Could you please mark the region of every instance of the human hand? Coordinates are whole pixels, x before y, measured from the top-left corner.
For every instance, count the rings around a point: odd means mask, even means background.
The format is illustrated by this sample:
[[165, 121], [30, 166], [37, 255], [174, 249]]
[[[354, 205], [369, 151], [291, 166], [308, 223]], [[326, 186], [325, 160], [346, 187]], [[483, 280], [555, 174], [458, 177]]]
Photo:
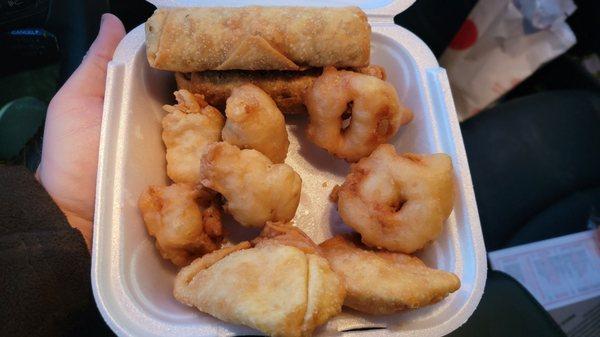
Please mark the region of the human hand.
[[43, 140], [42, 157], [37, 172], [38, 179], [59, 207], [65, 214], [71, 226], [81, 231], [89, 248], [91, 248], [92, 229], [99, 140], [105, 88], [107, 66], [118, 44], [125, 34], [125, 30], [120, 20], [112, 14], [103, 14], [99, 33], [80, 65], [49, 103], [47, 114]]

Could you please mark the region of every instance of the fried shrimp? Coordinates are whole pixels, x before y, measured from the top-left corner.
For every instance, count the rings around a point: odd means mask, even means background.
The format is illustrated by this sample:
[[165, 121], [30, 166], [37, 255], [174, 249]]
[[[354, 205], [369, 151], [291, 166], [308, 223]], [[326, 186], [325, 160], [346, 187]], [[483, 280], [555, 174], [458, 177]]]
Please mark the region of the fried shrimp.
[[286, 159], [289, 142], [283, 115], [271, 97], [258, 87], [252, 84], [245, 84], [232, 90], [231, 96], [227, 100], [225, 113], [227, 117], [222, 133], [223, 140], [242, 149], [254, 149], [264, 154], [274, 163], [281, 163]]
[[344, 281], [346, 292], [345, 305], [359, 311], [372, 314], [387, 314], [406, 309], [414, 309], [438, 302], [460, 287], [460, 281], [456, 275], [448, 272], [427, 267], [419, 258], [404, 254], [369, 250], [345, 236], [337, 236], [320, 244], [319, 247], [333, 269]]
[[449, 156], [445, 154], [422, 155], [409, 153], [398, 155], [391, 144], [382, 144], [369, 156], [352, 165], [350, 172], [342, 186], [337, 191], [338, 211], [344, 222], [362, 235], [362, 241], [369, 246], [405, 253], [411, 253], [421, 248], [438, 237], [442, 230], [444, 221], [451, 213], [454, 202], [454, 186], [452, 162]]
[[288, 222], [293, 218], [299, 203], [301, 188], [301, 178], [291, 167], [285, 164], [274, 164], [263, 154], [255, 150], [249, 149], [241, 150], [237, 147], [224, 142], [219, 142], [207, 146], [206, 150], [201, 160], [200, 169], [203, 185], [222, 194], [226, 201], [224, 208], [241, 224], [248, 227], [263, 227], [267, 221], [275, 221]]
[[173, 184], [169, 186], [151, 186], [140, 196], [139, 207], [149, 234], [156, 238], [156, 246], [163, 258], [171, 260], [176, 266], [185, 266], [196, 258], [220, 248], [220, 243], [222, 239], [221, 211], [217, 204], [213, 202], [215, 196], [206, 190], [200, 191], [187, 184]]
[[162, 137], [166, 147], [167, 173], [170, 179], [177, 183], [199, 184], [199, 162], [204, 146], [221, 140], [221, 132], [225, 120], [219, 111], [205, 102], [202, 95], [192, 94], [186, 90], [179, 90], [174, 93], [178, 103], [174, 106], [166, 105], [162, 108], [169, 113], [162, 120], [163, 131]]
[[314, 83], [305, 96], [305, 102], [310, 120], [307, 132], [309, 138], [317, 145], [325, 149], [332, 154], [350, 162], [354, 162], [370, 154], [378, 145], [386, 142], [398, 131], [399, 127], [411, 121], [413, 116], [411, 111], [400, 102], [392, 85], [373, 76], [343, 70], [339, 71], [332, 67], [327, 67], [322, 74]]

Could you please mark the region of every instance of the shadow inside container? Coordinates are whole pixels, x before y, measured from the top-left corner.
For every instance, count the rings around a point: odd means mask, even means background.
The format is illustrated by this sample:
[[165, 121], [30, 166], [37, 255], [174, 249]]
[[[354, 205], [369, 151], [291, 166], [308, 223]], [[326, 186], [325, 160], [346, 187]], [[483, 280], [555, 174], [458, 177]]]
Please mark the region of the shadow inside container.
[[339, 214], [337, 210], [337, 204], [332, 202], [329, 212], [329, 220], [328, 222], [330, 227], [330, 231], [333, 236], [346, 234], [353, 233], [353, 229], [344, 223]]
[[261, 229], [259, 228], [251, 228], [243, 226], [239, 223], [228, 213], [224, 213], [222, 216], [222, 221], [225, 240], [233, 244], [237, 244], [244, 241], [250, 241], [254, 239], [260, 235]]
[[308, 116], [304, 114], [286, 116], [286, 124], [291, 126], [291, 133], [298, 139], [299, 147], [299, 154], [309, 163], [317, 169], [321, 171], [326, 171], [341, 176], [345, 176], [349, 169], [349, 164], [342, 159], [337, 158], [323, 149], [311, 142], [306, 135], [306, 131], [308, 124]]
[[177, 87], [173, 73], [152, 68], [147, 64], [147, 60], [145, 56], [145, 51], [141, 50], [136, 56], [136, 62], [143, 63], [142, 82], [135, 81], [131, 90], [133, 91], [135, 98], [143, 97], [147, 100], [151, 100], [157, 103], [152, 106], [155, 108], [152, 112], [157, 119], [161, 120], [165, 113], [162, 108], [163, 105], [168, 104], [174, 104], [175, 100], [173, 92], [177, 90]]
[[341, 331], [343, 332], [356, 332], [374, 330], [384, 330], [387, 328], [383, 327], [366, 327], [362, 328], [355, 328], [344, 330]]

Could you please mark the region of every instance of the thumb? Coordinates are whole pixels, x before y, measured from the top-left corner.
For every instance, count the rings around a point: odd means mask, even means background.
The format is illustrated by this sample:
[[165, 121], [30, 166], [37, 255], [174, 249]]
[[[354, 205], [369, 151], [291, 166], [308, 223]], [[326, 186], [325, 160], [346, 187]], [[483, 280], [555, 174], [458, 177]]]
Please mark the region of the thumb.
[[120, 20], [116, 16], [106, 13], [102, 15], [100, 28], [98, 35], [85, 56], [81, 64], [65, 84], [61, 90], [65, 94], [77, 96], [100, 97], [104, 97], [107, 66], [108, 62], [112, 59], [114, 52], [119, 43], [125, 35], [125, 30]]

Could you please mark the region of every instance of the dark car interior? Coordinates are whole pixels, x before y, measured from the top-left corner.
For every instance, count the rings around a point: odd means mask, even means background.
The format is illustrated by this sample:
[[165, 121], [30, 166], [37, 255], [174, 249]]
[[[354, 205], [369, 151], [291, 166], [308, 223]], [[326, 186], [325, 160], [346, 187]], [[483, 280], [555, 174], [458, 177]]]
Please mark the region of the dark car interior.
[[[502, 97], [497, 103], [460, 125], [468, 158], [487, 252], [596, 228], [600, 223], [600, 79], [582, 66], [582, 59], [591, 54], [600, 55], [600, 0], [575, 0], [578, 9], [567, 20], [577, 38], [576, 45], [560, 56], [547, 63]], [[154, 6], [145, 1], [12, 0], [0, 2], [0, 43], [4, 55], [0, 67], [0, 107], [11, 109], [0, 117], [0, 162], [25, 165], [34, 172], [40, 160], [45, 112], [50, 99], [80, 63], [97, 32], [101, 13], [111, 12], [120, 18], [128, 31], [143, 23], [153, 12]], [[506, 274], [490, 270], [484, 296], [476, 312], [464, 326], [453, 332], [451, 336], [562, 336], [563, 332], [527, 290]], [[413, 32], [427, 44], [436, 56], [440, 57], [478, 0], [443, 1], [435, 0], [418, 0], [412, 7], [394, 17], [395, 23]]]

